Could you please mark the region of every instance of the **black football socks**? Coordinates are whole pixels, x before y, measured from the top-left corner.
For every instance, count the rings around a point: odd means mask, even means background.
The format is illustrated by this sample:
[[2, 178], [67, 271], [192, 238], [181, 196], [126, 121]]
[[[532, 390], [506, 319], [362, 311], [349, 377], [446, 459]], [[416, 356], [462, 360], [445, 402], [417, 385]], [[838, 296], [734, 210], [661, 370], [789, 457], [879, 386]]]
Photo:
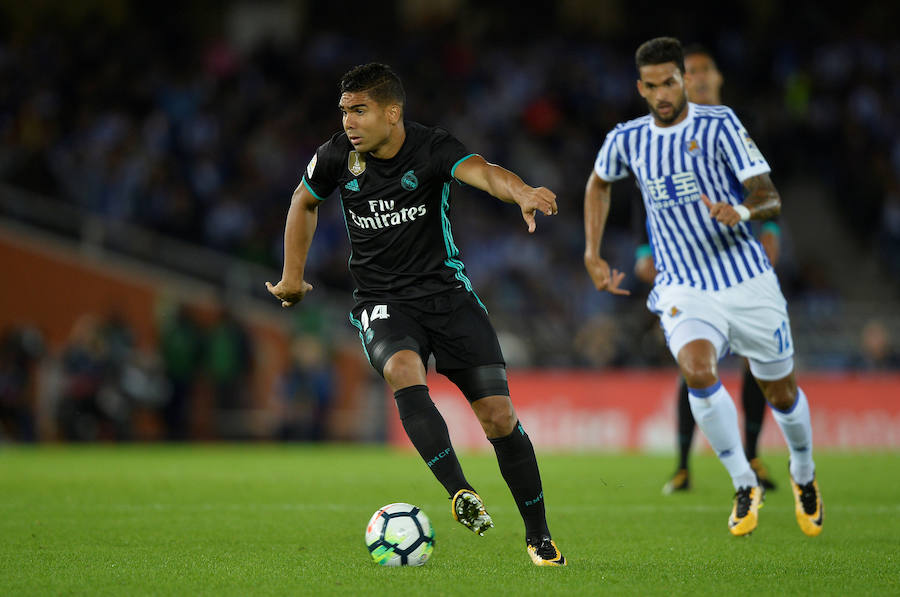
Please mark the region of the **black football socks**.
[[508, 485], [525, 524], [526, 538], [540, 540], [541, 536], [550, 536], [546, 521], [541, 479], [532, 442], [518, 421], [510, 435], [498, 438], [488, 438], [495, 450], [501, 474]]
[[679, 457], [679, 469], [688, 469], [688, 463], [690, 450], [695, 429], [695, 421], [690, 406], [686, 382], [682, 378], [679, 386], [677, 402], [677, 422]]
[[410, 440], [437, 479], [452, 497], [459, 489], [473, 489], [464, 476], [459, 462], [451, 443], [446, 423], [430, 398], [426, 385], [414, 385], [395, 391], [394, 395], [401, 421], [405, 431]]
[[742, 402], [745, 420], [745, 452], [748, 460], [754, 460], [757, 456], [758, 439], [761, 432], [765, 411], [766, 399], [748, 368], [744, 374], [742, 389]]

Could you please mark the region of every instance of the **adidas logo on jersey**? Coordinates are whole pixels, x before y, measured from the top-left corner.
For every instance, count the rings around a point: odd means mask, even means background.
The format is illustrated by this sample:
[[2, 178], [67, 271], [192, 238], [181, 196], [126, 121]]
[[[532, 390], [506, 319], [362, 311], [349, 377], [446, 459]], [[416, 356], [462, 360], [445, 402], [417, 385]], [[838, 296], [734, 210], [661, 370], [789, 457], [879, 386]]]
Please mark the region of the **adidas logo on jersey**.
[[352, 191], [359, 191], [360, 189], [357, 179], [353, 179], [344, 186], [345, 189]]

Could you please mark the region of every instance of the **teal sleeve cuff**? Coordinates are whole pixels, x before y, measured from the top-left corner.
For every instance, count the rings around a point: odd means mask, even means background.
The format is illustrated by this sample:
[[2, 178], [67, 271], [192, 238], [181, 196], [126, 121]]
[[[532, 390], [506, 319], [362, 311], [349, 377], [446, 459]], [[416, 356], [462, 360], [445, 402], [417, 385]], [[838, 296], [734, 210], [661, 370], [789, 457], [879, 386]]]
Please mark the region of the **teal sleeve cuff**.
[[652, 257], [652, 248], [647, 244], [643, 244], [636, 248], [635, 255], [635, 260], [638, 261], [644, 258], [648, 257]]
[[779, 238], [781, 234], [779, 225], [773, 221], [768, 221], [763, 224], [761, 230], [761, 234], [771, 234]]
[[317, 194], [312, 188], [308, 182], [306, 178], [306, 176], [304, 176], [302, 180], [302, 182], [307, 189], [317, 200], [321, 201], [325, 200], [325, 197], [322, 197]]
[[476, 155], [478, 155], [473, 153], [468, 155], [467, 155], [462, 158], [455, 163], [452, 167], [450, 173], [451, 173], [451, 177], [455, 178], [455, 173], [458, 166], [464, 161]]

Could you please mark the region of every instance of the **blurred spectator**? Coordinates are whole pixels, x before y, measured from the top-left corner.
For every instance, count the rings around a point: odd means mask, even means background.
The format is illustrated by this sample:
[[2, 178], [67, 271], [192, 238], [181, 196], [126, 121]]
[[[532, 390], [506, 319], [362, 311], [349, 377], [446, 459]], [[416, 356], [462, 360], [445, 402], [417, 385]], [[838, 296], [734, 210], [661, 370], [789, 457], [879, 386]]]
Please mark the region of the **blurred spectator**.
[[282, 407], [280, 440], [320, 441], [327, 438], [327, 425], [330, 407], [334, 399], [335, 386], [334, 373], [326, 348], [319, 337], [308, 335], [302, 335], [294, 339], [291, 348], [291, 363], [281, 382], [282, 386]]
[[64, 438], [71, 441], [91, 441], [103, 439], [126, 439], [130, 437], [130, 431], [127, 408], [119, 394], [108, 390], [115, 379], [102, 324], [94, 314], [85, 314], [74, 324], [71, 335], [62, 356], [63, 387], [57, 412], [58, 426]]
[[802, 264], [800, 273], [794, 289], [798, 299], [798, 308], [802, 308], [814, 316], [820, 317], [824, 321], [836, 322], [831, 325], [836, 325], [837, 316], [841, 308], [841, 297], [837, 290], [832, 284], [829, 279], [827, 266], [818, 259], [810, 259]]
[[35, 401], [36, 369], [38, 361], [44, 354], [44, 340], [40, 331], [32, 327], [23, 326], [6, 330], [0, 338], [0, 440], [7, 439], [18, 441], [32, 442], [36, 440], [34, 407]]
[[162, 361], [154, 351], [136, 350], [131, 352], [128, 358], [119, 371], [116, 389], [122, 396], [128, 406], [131, 416], [130, 424], [134, 429], [135, 437], [143, 438], [144, 429], [136, 429], [140, 422], [135, 420], [135, 414], [139, 415], [145, 413], [154, 415], [163, 409], [169, 398], [170, 392]]
[[217, 322], [208, 330], [204, 356], [205, 370], [212, 387], [218, 427], [219, 438], [240, 438], [245, 436], [246, 431], [241, 411], [251, 406], [248, 400], [248, 379], [252, 366], [252, 353], [247, 332], [229, 309], [223, 309]]
[[621, 365], [619, 348], [620, 334], [614, 318], [601, 313], [588, 320], [575, 337], [575, 346], [578, 354], [588, 366], [599, 368], [609, 368]]
[[867, 322], [860, 333], [860, 351], [852, 366], [856, 369], [867, 371], [900, 370], [900, 352], [893, 346], [889, 331], [882, 320], [874, 319]]
[[117, 377], [121, 375], [122, 370], [130, 359], [135, 348], [135, 335], [133, 330], [122, 312], [117, 309], [113, 309], [101, 324], [100, 331], [106, 352], [109, 365], [112, 369], [113, 376]]
[[202, 331], [186, 305], [176, 305], [173, 314], [161, 321], [161, 326], [159, 350], [168, 384], [168, 397], [162, 409], [166, 438], [170, 440], [181, 441], [188, 439], [191, 405], [191, 401], [201, 368], [203, 351], [203, 340]]
[[890, 186], [883, 206], [883, 210], [880, 218], [879, 245], [880, 254], [886, 265], [897, 287], [900, 288], [900, 168], [898, 168], [897, 178], [893, 180]]

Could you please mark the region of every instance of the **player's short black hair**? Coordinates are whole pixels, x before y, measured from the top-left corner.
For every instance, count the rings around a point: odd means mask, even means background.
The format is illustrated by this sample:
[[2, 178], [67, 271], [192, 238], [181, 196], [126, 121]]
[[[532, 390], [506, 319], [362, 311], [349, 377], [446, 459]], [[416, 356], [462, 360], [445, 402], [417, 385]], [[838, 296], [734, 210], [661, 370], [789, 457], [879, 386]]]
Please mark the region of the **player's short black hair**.
[[692, 43], [684, 46], [682, 54], [685, 58], [692, 55], [703, 55], [708, 57], [716, 65], [716, 59], [706, 46], [699, 43]]
[[640, 45], [635, 54], [635, 60], [638, 71], [644, 66], [662, 64], [673, 61], [683, 74], [685, 70], [684, 63], [684, 55], [682, 46], [679, 40], [673, 37], [659, 37], [647, 41]]
[[389, 66], [379, 63], [370, 63], [356, 66], [344, 74], [340, 82], [340, 93], [366, 91], [378, 104], [399, 103], [402, 107], [405, 103], [406, 95], [401, 81], [398, 76]]

